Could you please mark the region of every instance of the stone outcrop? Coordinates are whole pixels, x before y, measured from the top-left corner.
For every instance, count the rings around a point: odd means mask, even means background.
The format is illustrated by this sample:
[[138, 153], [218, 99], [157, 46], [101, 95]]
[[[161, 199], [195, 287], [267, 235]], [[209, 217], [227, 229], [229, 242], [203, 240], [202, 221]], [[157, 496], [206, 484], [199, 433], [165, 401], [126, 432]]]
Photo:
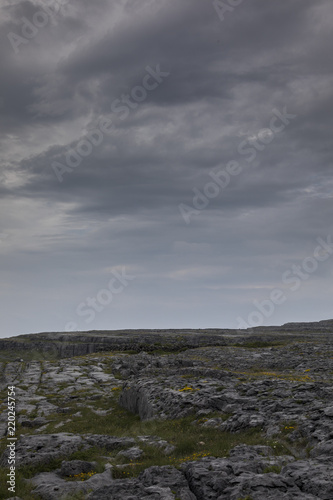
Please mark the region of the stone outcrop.
[[80, 473], [78, 473], [77, 481], [69, 481], [62, 477], [62, 471], [61, 469], [54, 472], [46, 472], [36, 475], [32, 480], [32, 484], [36, 487], [33, 491], [35, 496], [47, 500], [57, 500], [66, 498], [70, 495], [74, 495], [81, 493], [88, 495], [91, 491], [98, 490], [113, 483], [111, 470], [109, 469], [102, 473], [93, 475], [84, 481], [80, 480]]
[[[288, 324], [281, 327], [262, 327], [249, 332], [226, 330], [122, 332], [81, 332], [31, 335], [0, 341], [4, 346], [0, 365], [1, 387], [5, 396], [8, 385], [15, 385], [17, 433], [16, 451], [17, 469], [24, 471], [27, 465], [37, 471], [29, 481], [33, 498], [44, 500], [68, 500], [79, 497], [92, 500], [215, 500], [330, 500], [333, 496], [333, 332], [333, 321], [309, 324]], [[184, 419], [196, 435], [212, 430], [217, 441], [226, 435], [235, 437], [252, 432], [259, 433], [264, 443], [250, 446], [244, 443], [232, 447], [229, 454], [213, 456], [208, 452], [195, 459], [185, 456], [179, 461], [177, 441], [153, 433], [156, 423], [177, 422]], [[139, 429], [139, 422], [152, 426], [135, 435], [124, 428], [116, 434], [108, 433], [108, 426], [115, 429], [114, 420], [128, 414]], [[148, 465], [134, 477], [127, 477], [131, 468], [144, 463], [149, 452], [170, 465]], [[7, 414], [4, 410], [0, 417], [0, 434], [5, 444], [7, 429]], [[1, 467], [7, 467], [8, 451], [3, 451], [0, 460]], [[41, 359], [31, 359], [31, 348], [38, 349]], [[19, 350], [21, 358], [10, 359], [11, 349]], [[97, 432], [93, 427], [103, 421]]]
[[[191, 489], [198, 500], [235, 500], [242, 498], [249, 497], [254, 500], [276, 500], [280, 499], [301, 500], [329, 499], [333, 492], [333, 482], [329, 480], [333, 464], [333, 457], [324, 457], [317, 461], [294, 461], [294, 457], [286, 456], [274, 457], [272, 448], [260, 446], [238, 446], [232, 450], [228, 459], [218, 458], [206, 458], [199, 462], [188, 463], [184, 466], [183, 470]], [[286, 463], [279, 474], [272, 472], [264, 473], [268, 468], [276, 465], [280, 466], [284, 461]]]
[[250, 341], [283, 341], [291, 337], [295, 340], [305, 340], [305, 338], [330, 339], [333, 328], [333, 320], [324, 320], [319, 322], [305, 323], [290, 323], [280, 326], [255, 327], [244, 330], [222, 329], [216, 329], [138, 330], [100, 331], [78, 332], [49, 332], [34, 334], [29, 334], [0, 340], [0, 351], [7, 351], [11, 353], [27, 353], [32, 351], [49, 359], [88, 355], [96, 352], [115, 351], [134, 351], [139, 352], [143, 350], [150, 352], [158, 350], [178, 351], [180, 349], [188, 349], [202, 346], [231, 344], [237, 342], [241, 344]]

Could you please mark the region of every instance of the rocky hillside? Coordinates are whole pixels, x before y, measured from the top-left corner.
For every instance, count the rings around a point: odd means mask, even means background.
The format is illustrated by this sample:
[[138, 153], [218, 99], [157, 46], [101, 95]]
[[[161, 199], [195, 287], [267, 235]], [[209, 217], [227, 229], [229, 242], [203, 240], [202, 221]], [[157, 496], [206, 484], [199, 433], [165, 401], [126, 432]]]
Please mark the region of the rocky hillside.
[[[255, 328], [250, 331], [224, 330], [197, 330], [46, 333], [1, 340], [1, 386], [3, 401], [0, 425], [2, 440], [0, 497], [43, 500], [105, 499], [128, 500], [328, 500], [333, 498], [333, 321], [303, 324], [287, 324], [280, 327]], [[16, 436], [16, 493], [7, 490], [8, 458], [7, 394], [9, 386], [15, 386]]]
[[290, 323], [280, 326], [257, 327], [245, 330], [219, 329], [210, 329], [144, 330], [96, 331], [80, 332], [50, 332], [21, 335], [15, 337], [0, 339], [0, 359], [16, 358], [20, 356], [25, 359], [44, 358], [60, 358], [80, 356], [97, 352], [114, 351], [144, 351], [149, 352], [161, 349], [171, 351], [175, 351], [203, 346], [232, 344], [236, 341], [240, 343], [265, 339], [269, 341], [275, 341], [282, 337], [282, 341], [291, 336], [295, 340], [302, 340], [306, 337], [329, 338], [333, 331], [333, 320], [324, 320], [319, 322], [305, 323]]

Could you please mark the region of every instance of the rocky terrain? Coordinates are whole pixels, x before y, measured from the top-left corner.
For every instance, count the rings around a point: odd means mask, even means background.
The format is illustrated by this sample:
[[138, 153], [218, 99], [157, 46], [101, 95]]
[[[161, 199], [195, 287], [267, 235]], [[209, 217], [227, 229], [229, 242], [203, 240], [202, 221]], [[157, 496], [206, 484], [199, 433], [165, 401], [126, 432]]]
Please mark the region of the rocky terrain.
[[[191, 330], [49, 333], [22, 336], [0, 340], [2, 408], [0, 422], [2, 441], [0, 498], [51, 500], [90, 499], [139, 500], [331, 500], [333, 496], [333, 320], [316, 323], [288, 324], [278, 327], [259, 327], [248, 331], [230, 330]], [[7, 439], [7, 390], [15, 385], [16, 435], [16, 490], [13, 494], [7, 491], [8, 456]]]

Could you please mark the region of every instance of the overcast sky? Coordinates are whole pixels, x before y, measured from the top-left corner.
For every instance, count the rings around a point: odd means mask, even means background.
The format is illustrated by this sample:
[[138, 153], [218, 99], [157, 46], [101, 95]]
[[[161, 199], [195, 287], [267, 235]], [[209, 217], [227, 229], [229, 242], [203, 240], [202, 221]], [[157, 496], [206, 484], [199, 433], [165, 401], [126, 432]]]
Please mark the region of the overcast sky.
[[332, 28], [333, 6], [332, 0], [219, 0], [61, 0], [1, 0], [1, 76], [0, 91], [1, 133], [0, 291], [1, 337], [44, 331], [143, 328], [232, 328], [332, 318], [333, 227], [332, 223], [333, 93]]

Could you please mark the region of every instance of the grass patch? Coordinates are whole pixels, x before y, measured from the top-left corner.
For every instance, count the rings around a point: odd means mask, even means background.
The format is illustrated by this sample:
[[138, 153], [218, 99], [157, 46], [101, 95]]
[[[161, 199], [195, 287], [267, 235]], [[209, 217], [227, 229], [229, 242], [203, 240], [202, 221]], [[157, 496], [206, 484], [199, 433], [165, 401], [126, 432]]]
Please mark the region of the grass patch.
[[[254, 428], [234, 433], [222, 432], [212, 428], [203, 428], [194, 423], [195, 417], [191, 416], [174, 420], [154, 420], [142, 422], [138, 417], [120, 408], [104, 419], [109, 420], [107, 433], [111, 435], [119, 435], [133, 437], [140, 435], [155, 435], [175, 446], [175, 450], [167, 456], [159, 448], [138, 441], [138, 445], [143, 450], [144, 454], [139, 460], [131, 462], [124, 457], [117, 457], [118, 450], [108, 454], [111, 463], [114, 467], [114, 478], [135, 477], [148, 467], [155, 465], [170, 465], [178, 467], [185, 461], [194, 461], [207, 456], [222, 457], [227, 456], [230, 450], [238, 444], [254, 445], [259, 444], [273, 446], [273, 442], [266, 439], [260, 428]], [[275, 454], [285, 454], [288, 450], [283, 446], [274, 444]]]
[[79, 492], [73, 493], [70, 494], [65, 497], [64, 500], [84, 500], [86, 498], [86, 494], [84, 492], [80, 491]]
[[267, 466], [263, 471], [263, 473], [273, 473], [280, 474], [282, 467], [283, 466], [275, 465], [269, 465], [271, 466]]
[[254, 368], [253, 370], [245, 371], [231, 371], [236, 376], [238, 376], [239, 381], [249, 381], [261, 378], [271, 378], [277, 380], [284, 380], [292, 382], [312, 382], [315, 380], [307, 375], [297, 373], [273, 372], [265, 371], [259, 368]]
[[293, 421], [289, 422], [285, 422], [281, 425], [280, 430], [282, 436], [287, 437], [290, 433], [295, 431], [298, 427], [298, 426], [297, 422]]
[[35, 361], [54, 360], [54, 353], [45, 351], [36, 350], [33, 346], [31, 349], [21, 350], [10, 350], [12, 349], [5, 350], [1, 350], [0, 355], [0, 362], [12, 362], [16, 360], [22, 359], [23, 362], [30, 361]]
[[[81, 411], [81, 416], [74, 417], [68, 414], [62, 414], [56, 413], [47, 417], [52, 421], [47, 429], [47, 433], [58, 432], [70, 432], [76, 434], [84, 434], [89, 433], [123, 437], [133, 437], [144, 453], [138, 461], [131, 461], [123, 456], [117, 456], [119, 450], [108, 451], [97, 447], [86, 450], [82, 449], [71, 455], [62, 457], [51, 462], [30, 466], [20, 467], [17, 471], [17, 489], [16, 494], [26, 500], [37, 500], [36, 496], [32, 496], [30, 487], [28, 483], [24, 483], [23, 478], [28, 479], [41, 472], [52, 471], [60, 466], [62, 460], [71, 460], [75, 459], [98, 462], [97, 472], [102, 472], [107, 461], [114, 466], [113, 473], [114, 478], [122, 478], [135, 477], [148, 467], [155, 465], [159, 466], [168, 465], [178, 467], [186, 461], [195, 461], [207, 456], [226, 457], [232, 448], [239, 444], [255, 445], [259, 444], [272, 446], [277, 455], [290, 453], [289, 449], [280, 442], [267, 440], [260, 428], [247, 429], [236, 433], [223, 432], [213, 428], [200, 426], [203, 420], [216, 417], [225, 418], [229, 417], [219, 412], [208, 414], [202, 419], [197, 420], [195, 415], [173, 420], [159, 420], [141, 421], [138, 415], [133, 414], [118, 405], [118, 391], [114, 391], [107, 401], [88, 402], [96, 408], [100, 408], [100, 403], [107, 408], [113, 407], [111, 413], [105, 416], [97, 415], [88, 406], [75, 407], [75, 411]], [[140, 442], [137, 438], [138, 435], [144, 435], [157, 436], [175, 447], [173, 452], [165, 455], [161, 449], [155, 446]], [[0, 498], [7, 498], [8, 494], [6, 490], [6, 477], [7, 469], [1, 472], [2, 483], [0, 489]], [[56, 424], [71, 417], [71, 421], [65, 423], [59, 429], [55, 428]]]
[[257, 340], [253, 341], [247, 341], [242, 343], [238, 343], [232, 344], [233, 347], [237, 347], [248, 348], [252, 349], [253, 348], [259, 348], [280, 347], [285, 346], [289, 343], [288, 342], [282, 341], [264, 341]]
[[[95, 461], [98, 463], [93, 473], [100, 473], [104, 471], [104, 464], [106, 460], [100, 457], [106, 454], [106, 450], [98, 447], [94, 447], [87, 450], [79, 450], [71, 455], [55, 459], [52, 460], [46, 463], [44, 462], [39, 464], [17, 467], [16, 472], [16, 495], [25, 500], [39, 500], [41, 497], [31, 493], [36, 488], [24, 480], [30, 479], [36, 475], [45, 472], [51, 472], [60, 467], [63, 460], [80, 460]], [[3, 467], [0, 471], [0, 498], [7, 498], [11, 496], [11, 492], [8, 491], [6, 485], [8, 469]], [[72, 494], [68, 496], [68, 500], [85, 498], [81, 496], [74, 496]], [[80, 480], [89, 479], [90, 475], [85, 478], [80, 478]]]
[[[71, 460], [75, 459], [98, 462], [95, 472], [102, 472], [107, 459], [114, 467], [114, 478], [120, 478], [135, 477], [148, 467], [155, 465], [171, 465], [177, 467], [187, 461], [198, 460], [206, 456], [225, 457], [233, 447], [239, 444], [270, 444], [263, 436], [260, 429], [251, 429], [237, 433], [220, 432], [212, 428], [203, 428], [193, 423], [195, 416], [174, 420], [156, 420], [141, 422], [139, 417], [117, 407], [112, 414], [106, 417], [92, 416], [88, 409], [84, 409], [82, 418], [64, 425], [60, 431], [80, 433], [92, 432], [98, 434], [103, 434], [134, 437], [141, 435], [156, 435], [174, 445], [174, 451], [167, 456], [158, 447], [139, 442], [138, 443], [144, 453], [140, 460], [131, 462], [124, 457], [117, 456], [119, 450], [108, 452], [104, 449], [96, 447], [86, 450], [82, 449], [71, 455], [33, 466], [20, 467], [17, 472], [17, 495], [27, 500], [38, 500], [32, 496], [29, 484], [24, 483], [23, 478], [28, 479], [39, 473], [51, 471], [60, 467], [62, 460]], [[2, 472], [2, 485], [0, 491], [0, 497], [6, 498], [5, 483], [7, 469]]]
[[39, 500], [42, 498], [39, 496], [33, 495], [32, 492], [35, 488], [34, 486], [25, 481], [25, 477], [21, 470], [17, 469], [16, 476], [16, 481], [15, 479], [16, 484], [15, 493], [8, 491], [7, 487], [8, 487], [6, 482], [8, 478], [7, 474], [9, 472], [8, 468], [2, 467], [0, 471], [0, 498], [4, 499], [9, 498], [16, 495], [25, 500]]

